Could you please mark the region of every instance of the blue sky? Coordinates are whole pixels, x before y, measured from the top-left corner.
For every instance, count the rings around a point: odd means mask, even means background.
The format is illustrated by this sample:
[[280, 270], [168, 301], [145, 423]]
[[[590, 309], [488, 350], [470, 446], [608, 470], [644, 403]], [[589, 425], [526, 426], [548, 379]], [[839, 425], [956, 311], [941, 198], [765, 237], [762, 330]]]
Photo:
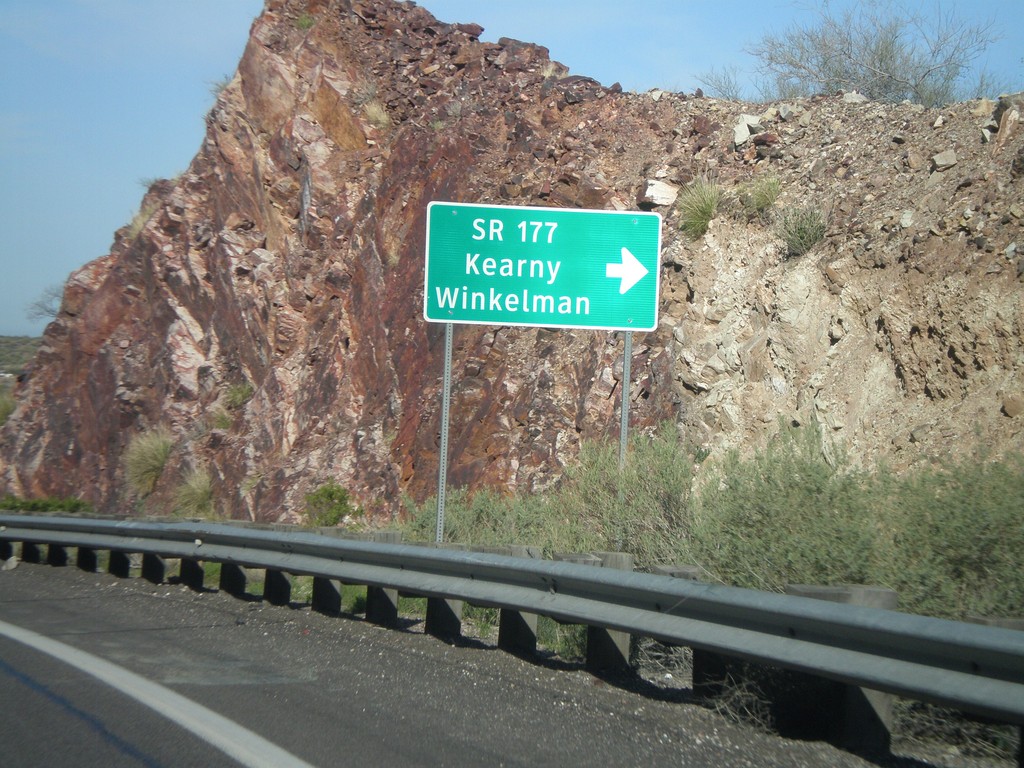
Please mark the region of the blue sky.
[[[50, 286], [62, 284], [72, 270], [108, 252], [114, 231], [132, 218], [144, 193], [140, 180], [174, 176], [186, 168], [202, 142], [205, 115], [213, 102], [210, 85], [235, 71], [252, 21], [263, 10], [261, 0], [0, 0], [0, 335], [38, 335], [45, 321], [29, 321], [26, 308]], [[487, 42], [505, 36], [544, 45], [573, 72], [639, 91], [655, 87], [692, 92], [699, 84], [698, 75], [712, 68], [751, 69], [752, 62], [742, 51], [769, 30], [780, 31], [793, 22], [810, 19], [814, 5], [800, 0], [734, 0], [726, 4], [685, 0], [652, 0], [637, 6], [617, 0], [423, 0], [422, 4], [442, 21], [481, 23]], [[983, 63], [1003, 83], [1024, 90], [1024, 2], [1020, 0], [946, 0], [940, 7], [972, 22], [994, 21], [1001, 38], [991, 46]], [[940, 6], [924, 1], [923, 9]]]

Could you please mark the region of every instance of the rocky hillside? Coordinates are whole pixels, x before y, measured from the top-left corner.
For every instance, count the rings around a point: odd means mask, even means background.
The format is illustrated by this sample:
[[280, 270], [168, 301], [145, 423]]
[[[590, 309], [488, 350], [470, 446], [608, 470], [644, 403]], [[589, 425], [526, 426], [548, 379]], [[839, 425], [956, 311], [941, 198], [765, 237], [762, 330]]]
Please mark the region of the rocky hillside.
[[[393, 514], [403, 495], [421, 500], [436, 487], [444, 329], [421, 320], [425, 207], [432, 200], [611, 209], [655, 209], [664, 215], [661, 321], [657, 332], [636, 335], [628, 397], [636, 430], [669, 419], [713, 453], [763, 442], [783, 421], [822, 424], [826, 452], [840, 445], [861, 463], [885, 460], [898, 467], [982, 448], [995, 452], [1024, 449], [1024, 142], [1019, 99], [962, 104], [939, 110], [865, 102], [854, 94], [836, 94], [796, 103], [754, 105], [665, 92], [631, 94], [567, 72], [544, 48], [512, 40], [481, 43], [479, 25], [441, 23], [422, 7], [388, 0], [268, 0], [234, 77], [208, 115], [206, 139], [186, 173], [150, 187], [134, 223], [116, 233], [111, 253], [76, 272], [66, 286], [62, 309], [17, 392], [17, 409], [0, 431], [0, 493], [83, 497], [107, 512], [170, 510], [180, 481], [191, 469], [210, 472], [217, 507], [231, 516], [273, 521], [301, 515], [305, 493], [334, 479], [371, 510]], [[552, 485], [583, 440], [616, 436], [623, 345], [621, 334], [462, 325], [456, 329], [451, 443], [453, 484], [533, 491]], [[826, 239], [804, 256], [790, 259], [768, 216], [751, 218], [732, 200], [751, 180], [771, 176], [782, 183], [776, 211], [813, 205], [829, 215]], [[132, 438], [163, 425], [174, 435], [174, 448], [154, 492], [142, 500], [125, 481], [124, 452]], [[680, 232], [676, 193], [697, 177], [716, 180], [728, 197], [705, 235], [693, 241]]]

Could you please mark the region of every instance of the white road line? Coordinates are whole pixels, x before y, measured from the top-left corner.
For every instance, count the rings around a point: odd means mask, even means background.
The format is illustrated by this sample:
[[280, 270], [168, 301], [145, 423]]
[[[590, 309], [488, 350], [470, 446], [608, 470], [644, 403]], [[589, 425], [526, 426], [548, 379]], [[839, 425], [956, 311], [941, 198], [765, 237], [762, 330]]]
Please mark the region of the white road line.
[[235, 760], [250, 768], [314, 768], [311, 765], [231, 720], [156, 683], [98, 657], [26, 629], [0, 621], [0, 634], [49, 655], [94, 677], [141, 703], [193, 733]]

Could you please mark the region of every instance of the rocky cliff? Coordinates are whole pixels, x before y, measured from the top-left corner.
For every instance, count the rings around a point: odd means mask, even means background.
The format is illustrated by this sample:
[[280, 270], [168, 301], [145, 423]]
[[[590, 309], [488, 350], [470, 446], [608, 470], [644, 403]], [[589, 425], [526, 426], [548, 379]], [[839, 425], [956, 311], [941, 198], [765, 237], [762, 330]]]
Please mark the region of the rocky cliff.
[[[27, 496], [79, 496], [110, 512], [170, 510], [176, 486], [191, 468], [210, 472], [217, 508], [234, 517], [276, 521], [301, 515], [304, 495], [330, 479], [344, 485], [368, 509], [393, 514], [404, 495], [421, 500], [435, 490], [444, 329], [421, 320], [425, 207], [432, 200], [611, 209], [655, 209], [665, 215], [660, 327], [635, 339], [631, 381], [623, 387], [619, 333], [469, 326], [456, 327], [451, 438], [451, 483], [532, 491], [550, 486], [584, 440], [617, 435], [617, 401], [625, 388], [636, 430], [670, 419], [707, 450], [757, 445], [786, 421], [823, 425], [823, 451], [840, 445], [861, 463], [885, 459], [898, 467], [983, 447], [996, 453], [1024, 449], [1024, 282], [1024, 144], [1019, 101], [975, 102], [937, 110], [871, 103], [843, 93], [787, 104], [753, 105], [666, 92], [631, 94], [567, 72], [544, 48], [512, 40], [482, 43], [478, 25], [441, 23], [415, 4], [377, 0], [267, 0], [235, 75], [208, 114], [205, 142], [184, 175], [152, 185], [133, 224], [116, 233], [111, 253], [71, 275], [60, 311], [17, 392], [17, 408], [0, 433], [0, 490]], [[730, 198], [755, 177], [780, 179], [779, 210], [814, 205], [829, 215], [825, 240], [801, 258], [790, 258], [768, 217], [749, 218]], [[133, 437], [163, 425], [174, 435], [174, 449], [154, 493], [141, 501], [125, 481], [124, 450]], [[713, 178], [728, 195], [706, 235], [694, 241], [681, 234], [674, 196], [695, 177]]]

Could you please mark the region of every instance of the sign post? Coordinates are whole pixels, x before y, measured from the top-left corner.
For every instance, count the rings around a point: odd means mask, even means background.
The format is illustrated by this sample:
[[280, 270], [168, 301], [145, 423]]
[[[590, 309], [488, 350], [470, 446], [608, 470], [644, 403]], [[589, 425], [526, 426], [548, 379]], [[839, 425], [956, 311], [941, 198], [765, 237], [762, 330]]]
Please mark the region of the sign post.
[[446, 324], [445, 384], [439, 478], [437, 540], [442, 541], [448, 441], [447, 407], [451, 372], [451, 323], [625, 331], [626, 346], [621, 404], [620, 465], [625, 457], [632, 331], [655, 331], [660, 283], [661, 215], [653, 212], [609, 211], [432, 202], [427, 207], [424, 319]]

